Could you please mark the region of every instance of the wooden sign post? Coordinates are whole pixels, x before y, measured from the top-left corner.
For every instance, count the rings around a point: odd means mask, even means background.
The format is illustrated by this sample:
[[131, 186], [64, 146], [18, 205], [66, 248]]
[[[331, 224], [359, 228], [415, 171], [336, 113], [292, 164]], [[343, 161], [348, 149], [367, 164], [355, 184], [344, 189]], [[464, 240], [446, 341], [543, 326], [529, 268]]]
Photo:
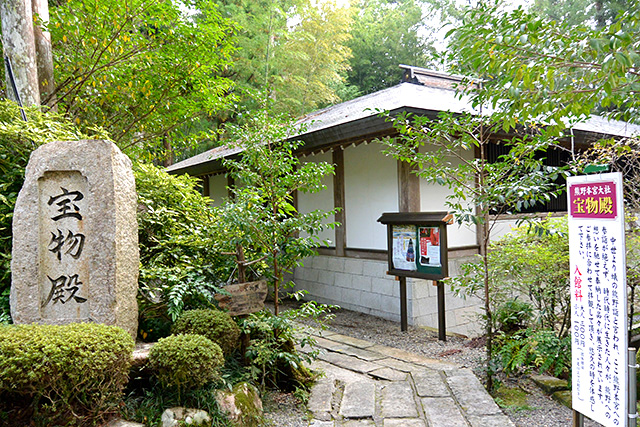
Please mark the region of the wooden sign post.
[[218, 302], [220, 309], [227, 310], [229, 315], [234, 316], [245, 315], [260, 311], [264, 308], [264, 302], [268, 293], [267, 284], [265, 280], [228, 285], [223, 288], [230, 295], [216, 294], [215, 298]]
[[426, 213], [422, 212], [412, 212], [410, 213], [383, 213], [378, 222], [387, 225], [388, 259], [388, 269], [387, 274], [398, 276], [400, 283], [401, 313], [401, 330], [405, 332], [408, 328], [407, 313], [407, 301], [406, 278], [410, 277], [433, 280], [437, 282], [438, 290], [438, 318], [439, 340], [446, 341], [444, 286], [441, 280], [448, 276], [448, 262], [447, 233], [446, 226], [452, 218], [447, 212]]

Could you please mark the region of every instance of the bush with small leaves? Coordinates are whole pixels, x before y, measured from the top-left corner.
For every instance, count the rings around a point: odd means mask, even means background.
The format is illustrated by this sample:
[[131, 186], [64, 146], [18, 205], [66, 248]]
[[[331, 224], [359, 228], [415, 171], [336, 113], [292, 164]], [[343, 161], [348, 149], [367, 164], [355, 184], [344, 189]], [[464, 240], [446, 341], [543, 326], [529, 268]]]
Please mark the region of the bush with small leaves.
[[183, 312], [171, 329], [173, 334], [196, 334], [204, 336], [219, 345], [226, 357], [238, 347], [240, 334], [240, 329], [230, 315], [222, 311], [213, 309], [198, 309]]
[[554, 330], [546, 329], [535, 330], [528, 328], [516, 332], [510, 335], [505, 334], [501, 332], [496, 335], [496, 365], [502, 368], [503, 372], [508, 375], [530, 370], [534, 368], [541, 373], [546, 373], [567, 379], [571, 372], [571, 336], [558, 337]]
[[179, 390], [184, 390], [188, 388], [198, 388], [220, 379], [220, 371], [224, 363], [224, 357], [219, 345], [204, 336], [193, 334], [179, 334], [160, 339], [151, 349], [149, 355], [150, 366], [154, 370], [161, 385], [166, 388], [175, 388]]
[[534, 310], [533, 305], [525, 301], [521, 301], [516, 296], [514, 299], [505, 301], [505, 302], [497, 307], [495, 313], [495, 319], [499, 327], [499, 331], [509, 334], [526, 328], [533, 317]]
[[102, 421], [116, 411], [128, 378], [134, 342], [131, 336], [120, 327], [88, 323], [63, 325], [14, 325], [0, 326], [0, 413], [8, 411], [12, 417], [19, 417], [21, 410], [29, 413], [30, 421], [38, 425], [92, 425]]

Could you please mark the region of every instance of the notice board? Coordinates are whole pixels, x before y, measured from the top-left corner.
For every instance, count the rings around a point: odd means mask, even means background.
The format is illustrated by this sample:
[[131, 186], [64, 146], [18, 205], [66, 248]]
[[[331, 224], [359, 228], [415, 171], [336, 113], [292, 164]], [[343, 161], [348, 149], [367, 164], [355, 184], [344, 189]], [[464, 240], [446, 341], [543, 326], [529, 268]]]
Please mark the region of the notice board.
[[427, 213], [418, 212], [414, 213], [384, 213], [377, 221], [387, 225], [388, 259], [388, 274], [403, 277], [412, 277], [436, 280], [442, 279], [448, 276], [447, 238], [446, 225], [451, 216], [444, 212]]
[[627, 421], [627, 341], [627, 298], [623, 196], [622, 187], [622, 173], [608, 173], [567, 178], [570, 261], [572, 340], [572, 408], [605, 426], [625, 426]]

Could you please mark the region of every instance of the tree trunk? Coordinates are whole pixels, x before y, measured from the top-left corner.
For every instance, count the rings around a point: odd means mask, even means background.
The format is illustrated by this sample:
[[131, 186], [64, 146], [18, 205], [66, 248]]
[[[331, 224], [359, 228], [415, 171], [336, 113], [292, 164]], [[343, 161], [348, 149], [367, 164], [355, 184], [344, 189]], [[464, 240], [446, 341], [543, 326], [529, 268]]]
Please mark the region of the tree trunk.
[[[485, 305], [486, 325], [487, 382], [486, 386], [489, 393], [493, 393], [494, 389], [494, 376], [492, 358], [493, 360], [493, 320], [491, 304], [488, 251], [490, 243], [490, 228], [489, 224], [490, 210], [488, 206], [481, 206], [481, 213], [482, 221], [481, 235], [482, 235], [480, 248], [483, 262], [483, 278]], [[489, 142], [485, 134], [483, 125], [481, 123], [480, 130], [480, 142], [479, 146], [480, 152], [480, 165], [478, 181], [480, 196], [480, 200], [485, 200], [487, 184], [486, 181], [487, 155], [486, 148]]]
[[483, 238], [483, 252], [482, 256], [483, 260], [484, 287], [485, 301], [486, 327], [486, 343], [487, 365], [487, 389], [491, 394], [494, 390], [494, 384], [493, 377], [494, 375], [492, 362], [493, 356], [493, 319], [491, 305], [489, 274], [488, 249], [490, 237], [488, 223], [489, 215], [487, 211], [483, 216], [485, 223], [485, 228]]
[[243, 246], [240, 244], [236, 244], [236, 253], [238, 268], [238, 283], [246, 283], [246, 268], [245, 263], [246, 259], [245, 258]]
[[31, 0], [33, 15], [37, 15], [37, 21], [34, 25], [34, 35], [40, 98], [42, 103], [50, 107], [52, 111], [57, 111], [57, 107], [54, 92], [55, 88], [54, 81], [54, 70], [51, 43], [51, 36], [49, 32], [43, 29], [43, 25], [47, 25], [49, 22], [48, 0]]
[[274, 258], [273, 262], [274, 272], [274, 312], [275, 316], [279, 316], [279, 293], [280, 275], [279, 268], [277, 260], [277, 253], [272, 254]]
[[600, 29], [604, 27], [606, 25], [606, 21], [603, 8], [603, 4], [602, 0], [595, 0], [594, 3], [594, 7], [596, 11], [595, 17], [596, 19], [596, 28]]
[[165, 133], [164, 137], [163, 138], [163, 147], [165, 151], [164, 154], [163, 166], [167, 167], [172, 165], [174, 163], [172, 146], [167, 134]]
[[34, 29], [31, 2], [30, 0], [1, 0], [0, 5], [0, 18], [2, 29], [2, 40], [5, 57], [8, 57], [11, 63], [17, 91], [17, 97], [10, 84], [8, 71], [5, 67], [5, 74], [7, 78], [7, 92], [8, 98], [18, 102], [18, 97], [24, 106], [40, 106], [40, 100], [36, 59], [36, 52], [34, 38]]

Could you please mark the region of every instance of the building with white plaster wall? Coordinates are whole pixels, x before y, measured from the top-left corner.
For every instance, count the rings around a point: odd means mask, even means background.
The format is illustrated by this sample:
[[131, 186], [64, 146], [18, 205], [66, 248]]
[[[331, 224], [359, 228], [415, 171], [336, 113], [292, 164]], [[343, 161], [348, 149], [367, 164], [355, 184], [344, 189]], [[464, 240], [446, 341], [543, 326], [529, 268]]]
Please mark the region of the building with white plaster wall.
[[[440, 212], [448, 210], [445, 203], [452, 190], [445, 187], [428, 183], [410, 172], [408, 166], [384, 154], [382, 145], [372, 142], [377, 138], [395, 135], [391, 124], [379, 115], [378, 111], [388, 111], [392, 114], [407, 112], [435, 118], [440, 111], [476, 113], [465, 98], [457, 96], [453, 87], [461, 78], [414, 67], [405, 67], [405, 81], [393, 87], [309, 114], [300, 121], [307, 129], [295, 137], [305, 142], [298, 153], [302, 161], [323, 161], [335, 164], [335, 175], [324, 178], [325, 189], [317, 194], [297, 194], [297, 207], [300, 212], [340, 208], [334, 218], [341, 226], [324, 230], [320, 236], [332, 242], [330, 246], [318, 248], [319, 255], [304, 260], [303, 266], [296, 268], [293, 277], [297, 288], [309, 291], [308, 298], [396, 321], [400, 319], [399, 283], [394, 276], [388, 276], [386, 227], [376, 221], [384, 212]], [[167, 170], [171, 173], [186, 173], [203, 178], [204, 193], [218, 204], [226, 198], [228, 181], [221, 163], [222, 158], [237, 155], [239, 150], [219, 147], [170, 166]], [[407, 282], [408, 296], [408, 324], [437, 328], [437, 292], [431, 281], [409, 278]], [[447, 331], [470, 335], [481, 333], [476, 314], [480, 312], [481, 301], [474, 299], [461, 299], [447, 292], [445, 301]], [[478, 231], [476, 227], [454, 225], [448, 225], [449, 275], [456, 275], [460, 265], [478, 253]], [[595, 117], [573, 128], [574, 143], [585, 145], [604, 136], [626, 137], [638, 132], [637, 126]], [[498, 234], [507, 233], [514, 221], [508, 217]], [[472, 159], [475, 154], [470, 151], [462, 154]]]

